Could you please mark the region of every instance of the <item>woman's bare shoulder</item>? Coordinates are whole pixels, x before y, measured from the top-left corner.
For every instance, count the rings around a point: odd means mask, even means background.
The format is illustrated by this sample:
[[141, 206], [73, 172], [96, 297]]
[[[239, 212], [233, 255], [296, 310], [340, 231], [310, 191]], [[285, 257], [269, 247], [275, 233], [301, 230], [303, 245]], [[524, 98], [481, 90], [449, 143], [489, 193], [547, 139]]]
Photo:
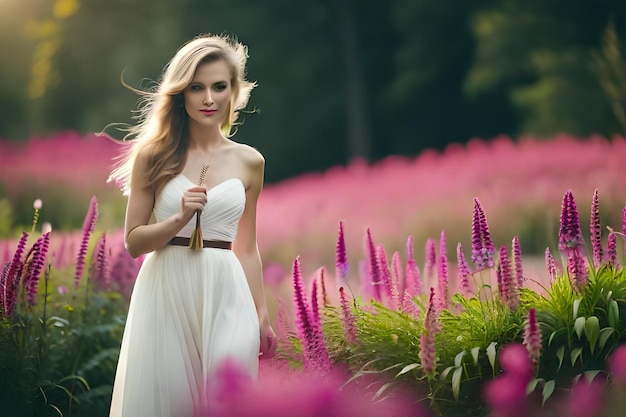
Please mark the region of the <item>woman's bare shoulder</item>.
[[235, 147], [238, 156], [247, 166], [254, 167], [262, 167], [265, 163], [265, 159], [261, 152], [255, 148], [247, 144], [237, 143]]

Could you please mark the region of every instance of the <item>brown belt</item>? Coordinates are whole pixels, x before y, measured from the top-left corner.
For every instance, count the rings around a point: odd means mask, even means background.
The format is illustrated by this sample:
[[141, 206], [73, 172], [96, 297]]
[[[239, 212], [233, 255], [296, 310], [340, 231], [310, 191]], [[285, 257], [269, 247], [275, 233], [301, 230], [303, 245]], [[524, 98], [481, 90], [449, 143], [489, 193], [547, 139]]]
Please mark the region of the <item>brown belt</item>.
[[[232, 250], [232, 242], [223, 241], [207, 240], [203, 240], [203, 248], [214, 248], [227, 249]], [[167, 243], [171, 245], [182, 246], [189, 246], [190, 238], [180, 237], [174, 237]]]

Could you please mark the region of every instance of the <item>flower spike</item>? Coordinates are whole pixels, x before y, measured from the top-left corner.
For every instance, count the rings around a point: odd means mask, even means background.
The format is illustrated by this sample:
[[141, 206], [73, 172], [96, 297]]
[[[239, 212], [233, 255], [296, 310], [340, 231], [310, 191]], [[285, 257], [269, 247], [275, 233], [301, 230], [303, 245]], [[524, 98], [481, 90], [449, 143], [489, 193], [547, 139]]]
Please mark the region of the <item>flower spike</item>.
[[592, 202], [590, 217], [590, 237], [593, 254], [593, 261], [594, 267], [598, 268], [601, 264], [603, 259], [603, 251], [601, 237], [601, 229], [599, 211], [599, 204], [598, 191], [597, 188], [594, 192]]

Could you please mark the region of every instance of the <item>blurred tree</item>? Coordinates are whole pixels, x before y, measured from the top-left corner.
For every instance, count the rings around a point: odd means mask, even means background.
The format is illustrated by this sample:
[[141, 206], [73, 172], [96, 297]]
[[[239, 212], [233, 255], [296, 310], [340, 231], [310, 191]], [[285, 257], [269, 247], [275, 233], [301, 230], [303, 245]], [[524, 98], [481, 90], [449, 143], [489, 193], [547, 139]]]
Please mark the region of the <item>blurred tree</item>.
[[611, 100], [602, 89], [600, 79], [593, 57], [595, 51], [601, 48], [602, 35], [612, 16], [619, 16], [618, 26], [626, 27], [626, 3], [612, 0], [577, 0], [575, 8], [571, 1], [559, 0], [550, 1], [533, 0], [525, 2], [505, 1], [492, 1], [489, 6], [476, 11], [472, 19], [472, 26], [477, 43], [476, 58], [465, 85], [465, 90], [470, 97], [501, 91], [505, 91], [519, 121], [512, 131], [515, 135], [526, 134], [548, 137], [560, 132], [583, 136], [598, 133], [610, 136], [621, 131], [618, 121], [611, 111]]

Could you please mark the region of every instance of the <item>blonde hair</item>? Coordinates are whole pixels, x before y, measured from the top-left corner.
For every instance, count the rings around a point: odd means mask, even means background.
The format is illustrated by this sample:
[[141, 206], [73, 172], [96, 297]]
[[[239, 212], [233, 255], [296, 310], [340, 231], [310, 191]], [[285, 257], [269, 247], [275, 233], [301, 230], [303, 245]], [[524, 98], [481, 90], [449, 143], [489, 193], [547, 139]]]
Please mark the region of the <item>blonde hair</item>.
[[133, 139], [110, 175], [108, 181], [115, 181], [126, 196], [130, 191], [130, 179], [133, 167], [138, 157], [145, 158], [148, 168], [146, 175], [147, 183], [153, 190], [156, 195], [168, 180], [181, 172], [185, 162], [188, 143], [188, 117], [184, 105], [183, 91], [191, 83], [197, 68], [200, 64], [222, 60], [229, 66], [231, 73], [231, 85], [232, 95], [228, 108], [227, 115], [221, 126], [221, 131], [225, 136], [229, 136], [237, 118], [238, 112], [246, 107], [251, 91], [257, 84], [245, 80], [246, 63], [248, 57], [247, 48], [232, 36], [203, 34], [184, 44], [165, 67], [160, 82], [150, 91], [143, 91], [125, 85], [142, 96], [135, 118], [139, 121], [136, 125], [126, 129], [127, 133], [123, 140]]

